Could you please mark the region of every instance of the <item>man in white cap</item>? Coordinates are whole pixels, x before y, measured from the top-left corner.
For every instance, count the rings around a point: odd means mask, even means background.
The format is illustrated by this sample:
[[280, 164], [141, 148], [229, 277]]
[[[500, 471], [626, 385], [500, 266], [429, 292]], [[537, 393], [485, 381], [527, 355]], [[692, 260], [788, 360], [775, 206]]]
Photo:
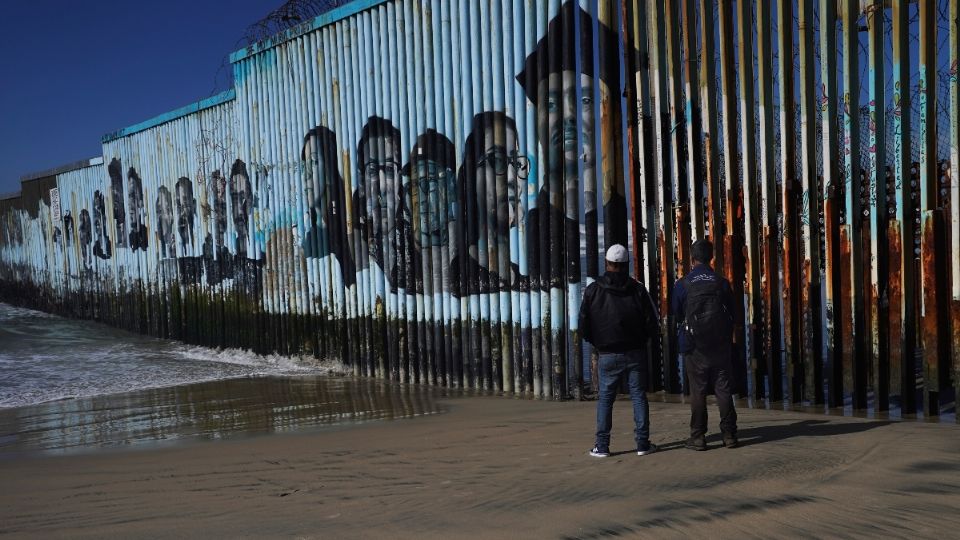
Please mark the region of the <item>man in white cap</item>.
[[659, 331], [659, 316], [648, 292], [643, 285], [628, 275], [628, 252], [621, 244], [615, 244], [606, 251], [605, 274], [586, 288], [579, 315], [579, 327], [583, 337], [599, 351], [599, 396], [597, 408], [597, 424], [595, 445], [588, 454], [595, 457], [609, 457], [610, 432], [612, 425], [612, 407], [622, 380], [626, 378], [632, 401], [635, 426], [636, 453], [642, 456], [656, 451], [657, 447], [649, 442], [649, 413], [646, 392], [649, 376], [645, 355], [647, 340]]

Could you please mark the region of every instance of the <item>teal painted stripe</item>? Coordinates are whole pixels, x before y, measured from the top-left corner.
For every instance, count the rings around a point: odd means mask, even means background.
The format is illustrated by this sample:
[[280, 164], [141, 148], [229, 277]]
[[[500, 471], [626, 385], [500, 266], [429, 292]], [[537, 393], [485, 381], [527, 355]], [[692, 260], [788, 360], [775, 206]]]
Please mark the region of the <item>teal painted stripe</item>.
[[257, 42], [234, 52], [230, 56], [230, 62], [234, 63], [259, 53], [283, 43], [363, 11], [392, 0], [355, 0], [354, 2], [341, 6], [295, 26], [291, 27], [263, 40]]
[[209, 97], [172, 111], [160, 115], [140, 123], [103, 135], [101, 139], [101, 143], [106, 143], [127, 136], [131, 135], [162, 124], [203, 110], [235, 99], [235, 89], [230, 89], [214, 96]]

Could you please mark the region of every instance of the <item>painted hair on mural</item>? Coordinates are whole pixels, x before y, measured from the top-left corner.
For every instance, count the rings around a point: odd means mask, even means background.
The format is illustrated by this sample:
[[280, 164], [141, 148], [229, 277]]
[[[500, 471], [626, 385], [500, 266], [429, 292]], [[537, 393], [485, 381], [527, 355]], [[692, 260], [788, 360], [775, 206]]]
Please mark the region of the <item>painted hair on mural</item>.
[[310, 216], [310, 228], [304, 237], [302, 245], [306, 258], [321, 258], [332, 253], [340, 264], [344, 286], [352, 286], [356, 281], [356, 267], [347, 235], [346, 202], [346, 190], [343, 178], [337, 166], [338, 148], [336, 134], [326, 126], [317, 126], [308, 131], [303, 138], [302, 159], [316, 165], [322, 163], [322, 167], [318, 171], [326, 196], [311, 201]]
[[358, 169], [362, 169], [366, 162], [368, 157], [366, 147], [369, 140], [374, 137], [382, 137], [394, 140], [394, 158], [398, 163], [402, 159], [400, 150], [401, 134], [400, 130], [389, 120], [378, 116], [370, 116], [363, 127], [357, 145], [357, 151], [356, 155]]
[[185, 256], [188, 247], [192, 245], [194, 240], [194, 226], [196, 210], [196, 201], [194, 195], [192, 183], [190, 179], [186, 177], [180, 177], [175, 186], [176, 197], [177, 219], [177, 226], [180, 238], [181, 252]]
[[414, 146], [411, 150], [407, 163], [403, 166], [402, 173], [410, 176], [411, 168], [416, 162], [430, 160], [439, 166], [455, 170], [456, 166], [455, 148], [453, 142], [447, 137], [431, 127], [418, 136]]
[[122, 165], [119, 159], [113, 158], [108, 166], [108, 171], [111, 181], [111, 195], [116, 232], [116, 242], [118, 247], [122, 247], [126, 246], [127, 237], [126, 230], [126, 220], [124, 200], [123, 176]]
[[127, 188], [128, 196], [130, 224], [129, 243], [132, 250], [140, 249], [146, 251], [148, 244], [147, 227], [143, 223], [143, 213], [144, 207], [143, 196], [142, 181], [138, 173], [134, 167], [130, 167], [127, 176]]

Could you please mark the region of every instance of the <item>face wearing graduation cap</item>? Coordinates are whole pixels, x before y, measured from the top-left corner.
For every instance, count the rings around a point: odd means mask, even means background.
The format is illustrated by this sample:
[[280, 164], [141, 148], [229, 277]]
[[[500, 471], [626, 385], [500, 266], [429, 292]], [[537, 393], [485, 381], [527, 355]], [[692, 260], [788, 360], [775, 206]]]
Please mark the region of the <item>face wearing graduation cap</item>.
[[410, 179], [412, 217], [417, 233], [413, 236], [419, 248], [446, 246], [449, 241], [449, 225], [455, 218], [455, 149], [451, 140], [433, 129], [429, 129], [418, 137], [409, 159], [402, 171], [404, 176]]
[[[538, 43], [536, 48], [526, 59], [524, 69], [517, 77], [528, 98], [537, 108], [537, 128], [545, 153], [548, 173], [560, 173], [562, 167], [576, 175], [578, 157], [582, 154], [587, 167], [594, 166], [596, 159], [593, 142], [595, 132], [594, 84], [602, 100], [609, 92], [607, 83], [608, 75], [605, 62], [600, 63], [599, 82], [593, 78], [594, 20], [573, 1], [562, 5], [559, 13], [549, 24], [547, 33]], [[604, 24], [599, 24], [598, 39], [616, 51], [616, 37]], [[579, 17], [580, 47], [575, 46], [575, 17]], [[578, 112], [582, 122], [582, 134], [578, 133], [577, 124]], [[580, 84], [580, 99], [577, 98], [577, 84]]]

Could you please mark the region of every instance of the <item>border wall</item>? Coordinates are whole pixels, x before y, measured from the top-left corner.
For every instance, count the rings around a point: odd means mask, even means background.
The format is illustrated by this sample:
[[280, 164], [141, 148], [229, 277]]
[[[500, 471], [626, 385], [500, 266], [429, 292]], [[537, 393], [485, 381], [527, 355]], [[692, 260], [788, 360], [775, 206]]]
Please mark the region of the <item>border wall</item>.
[[735, 359], [742, 393], [762, 402], [936, 414], [955, 408], [960, 379], [960, 200], [958, 177], [958, 9], [956, 0], [798, 1], [667, 0], [529, 1], [357, 0], [232, 54], [234, 89], [104, 137], [102, 157], [24, 179], [20, 195], [0, 200], [0, 300], [193, 343], [341, 359], [358, 375], [558, 399], [581, 396], [591, 386], [591, 352], [581, 339], [576, 319], [583, 290], [601, 271], [603, 250], [614, 243], [626, 244], [633, 255], [631, 270], [658, 300], [664, 323], [648, 354], [652, 390], [681, 391], [673, 321], [668, 312], [673, 282], [689, 271], [691, 242], [706, 236], [717, 245], [715, 266], [733, 282], [743, 308], [736, 314]]

